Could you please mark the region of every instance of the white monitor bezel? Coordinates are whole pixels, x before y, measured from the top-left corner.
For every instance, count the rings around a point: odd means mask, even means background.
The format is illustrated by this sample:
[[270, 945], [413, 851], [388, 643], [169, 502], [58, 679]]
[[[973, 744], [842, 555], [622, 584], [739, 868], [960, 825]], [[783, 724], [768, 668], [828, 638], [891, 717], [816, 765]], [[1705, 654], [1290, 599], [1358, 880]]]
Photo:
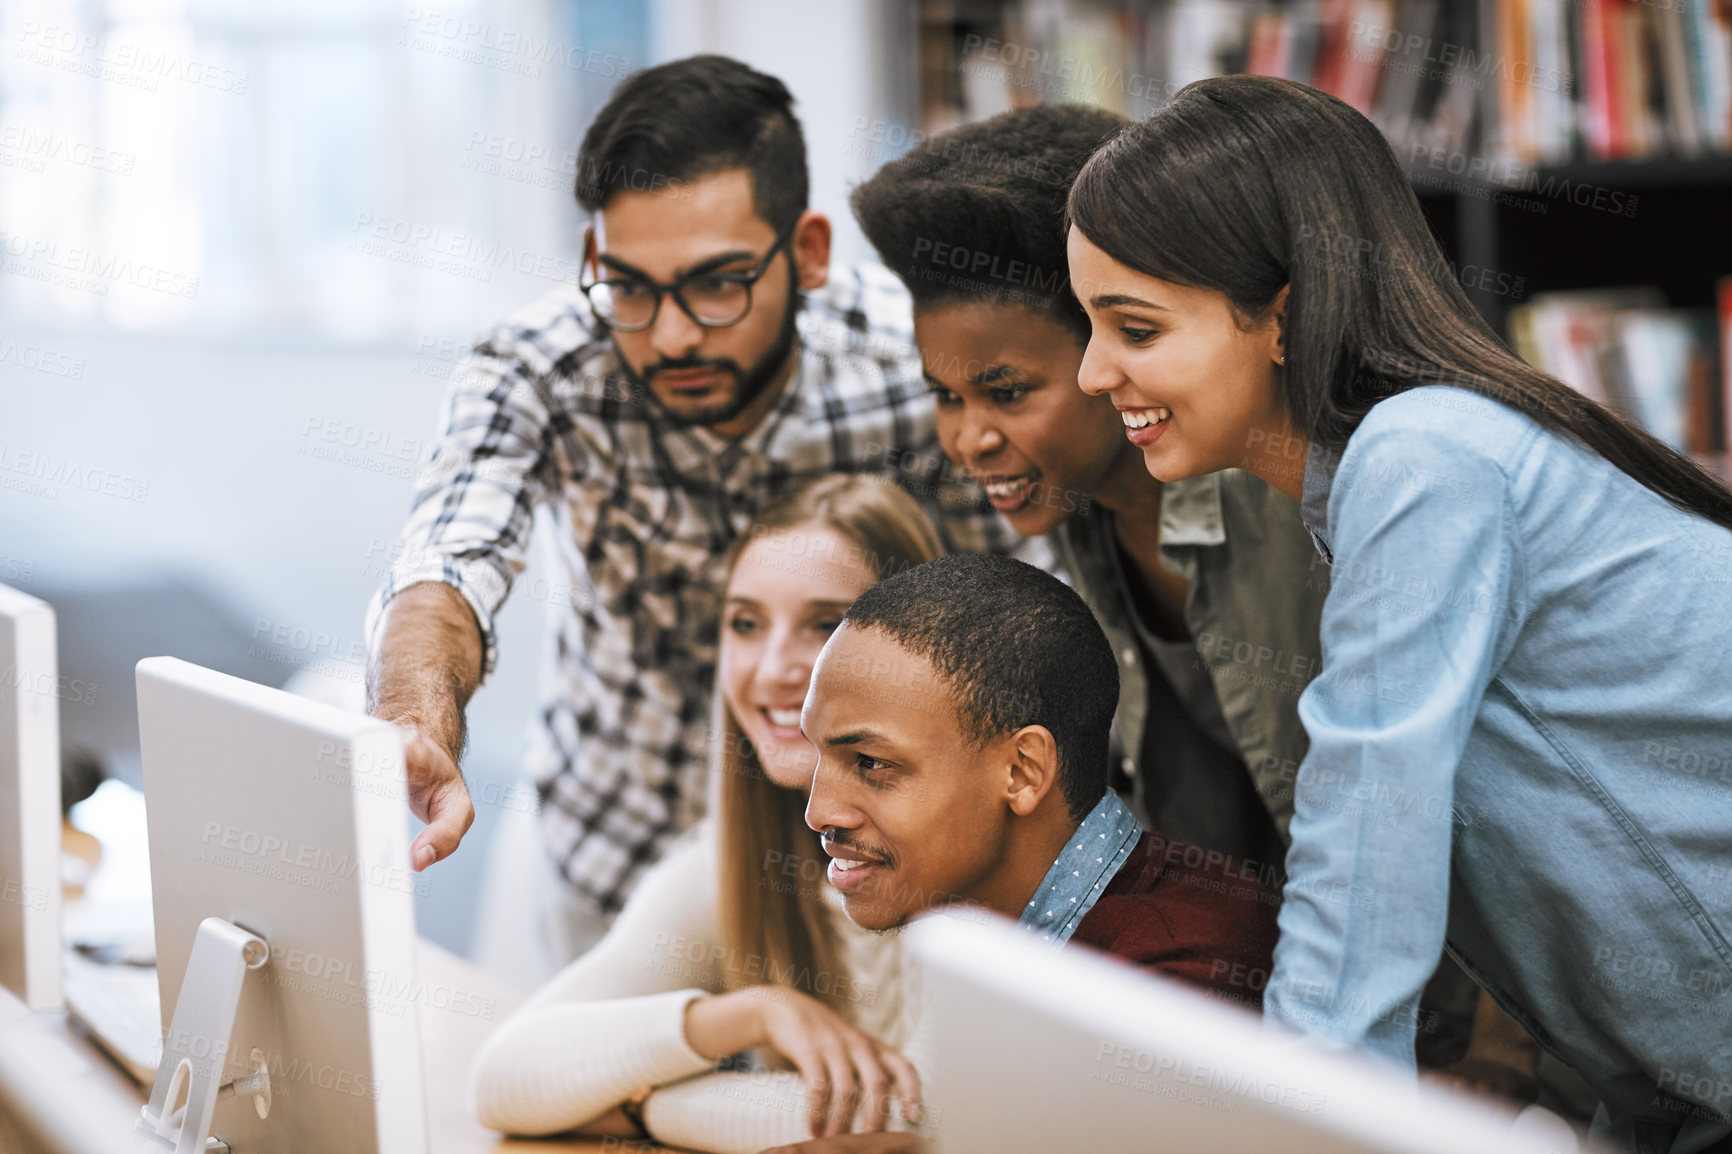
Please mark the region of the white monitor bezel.
[[0, 734], [0, 983], [33, 1010], [50, 1011], [62, 1008], [61, 785], [59, 739], [59, 686], [55, 614], [46, 602], [0, 584]]

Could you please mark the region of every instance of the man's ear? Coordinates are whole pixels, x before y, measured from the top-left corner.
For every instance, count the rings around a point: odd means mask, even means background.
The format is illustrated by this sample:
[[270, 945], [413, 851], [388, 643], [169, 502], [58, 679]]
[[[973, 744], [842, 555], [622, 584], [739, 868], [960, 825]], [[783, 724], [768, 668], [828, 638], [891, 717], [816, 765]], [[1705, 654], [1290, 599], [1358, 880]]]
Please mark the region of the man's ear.
[[832, 239], [832, 226], [828, 216], [807, 209], [798, 220], [789, 247], [797, 270], [799, 287], [804, 291], [812, 291], [821, 288], [827, 283]]
[[1047, 796], [1057, 792], [1060, 764], [1055, 740], [1049, 730], [1039, 725], [1029, 725], [1018, 730], [1006, 739], [1010, 761], [1006, 800], [1013, 812], [1021, 817], [1031, 816]]
[[599, 252], [599, 242], [596, 230], [593, 224], [585, 226], [583, 234], [581, 263], [589, 268], [592, 279], [600, 279]]

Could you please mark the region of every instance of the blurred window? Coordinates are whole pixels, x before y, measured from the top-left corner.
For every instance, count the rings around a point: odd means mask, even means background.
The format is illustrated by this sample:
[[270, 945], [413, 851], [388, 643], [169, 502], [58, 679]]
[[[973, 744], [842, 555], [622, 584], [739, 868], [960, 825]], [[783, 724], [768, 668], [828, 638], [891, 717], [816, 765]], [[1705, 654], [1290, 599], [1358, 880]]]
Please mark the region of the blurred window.
[[622, 76], [644, 65], [650, 37], [649, 3], [632, 0], [480, 0], [414, 5], [353, 0], [84, 0], [9, 0], [0, 13], [0, 313], [9, 326], [167, 331], [257, 343], [316, 340], [351, 344], [393, 342], [428, 333], [466, 332], [576, 274], [582, 217], [572, 198], [575, 150], [590, 116]]

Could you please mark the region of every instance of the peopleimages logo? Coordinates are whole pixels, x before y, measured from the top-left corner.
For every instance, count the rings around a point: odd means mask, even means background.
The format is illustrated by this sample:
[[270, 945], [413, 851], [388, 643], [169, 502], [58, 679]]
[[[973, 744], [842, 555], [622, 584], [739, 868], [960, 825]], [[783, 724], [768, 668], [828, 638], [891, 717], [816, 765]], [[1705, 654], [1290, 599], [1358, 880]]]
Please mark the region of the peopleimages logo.
[[489, 283], [494, 269], [505, 269], [546, 280], [575, 284], [579, 281], [580, 261], [487, 240], [474, 234], [451, 231], [438, 226], [364, 212], [359, 212], [346, 249]]
[[[1257, 1076], [1156, 1053], [1126, 1044], [1107, 1040], [1100, 1043], [1091, 1079], [1156, 1093], [1155, 1085], [1163, 1081], [1212, 1090], [1220, 1097], [1215, 1101], [1202, 1103], [1231, 1111], [1235, 1100], [1255, 1102], [1313, 1115], [1323, 1115], [1328, 1097], [1306, 1089], [1264, 1080]], [[1121, 1075], [1113, 1076], [1111, 1070], [1150, 1075], [1151, 1082], [1138, 1084]]]
[[1474, 78], [1476, 92], [1486, 78], [1496, 78], [1543, 91], [1569, 93], [1574, 82], [1569, 73], [1504, 53], [1477, 51], [1472, 46], [1434, 39], [1401, 29], [1354, 21], [1351, 26], [1351, 41], [1362, 50], [1354, 58], [1365, 63], [1378, 63], [1393, 70], [1414, 70], [1417, 66], [1432, 65]]
[[964, 37], [963, 56], [967, 63], [963, 71], [978, 73], [987, 71], [982, 65], [999, 66], [1011, 70], [1006, 79], [1011, 86], [1058, 95], [1087, 90], [1119, 92], [1159, 104], [1175, 95], [1179, 87], [1173, 81], [1115, 67], [1106, 62], [1091, 60], [1086, 55], [1055, 54], [1052, 50], [984, 37], [971, 33]]
[[31, 670], [10, 665], [0, 670], [0, 704], [10, 700], [13, 693], [29, 692], [42, 696], [49, 696], [74, 704], [95, 704], [98, 691], [98, 684], [68, 675], [51, 673], [44, 670]]
[[164, 266], [141, 262], [83, 247], [62, 248], [57, 241], [0, 232], [0, 271], [102, 296], [111, 284], [122, 284], [171, 296], [196, 299], [200, 280], [196, 276]]
[[83, 379], [86, 363], [84, 358], [61, 352], [38, 345], [21, 343], [13, 339], [0, 338], [0, 367], [8, 364], [53, 376], [79, 380]]
[[[56, 458], [50, 453], [21, 451], [0, 442], [0, 473], [14, 473], [49, 483], [137, 502], [146, 501], [149, 490], [149, 481], [137, 479], [104, 469], [88, 467], [69, 458]], [[57, 496], [57, 490], [50, 490], [46, 495]]]
[[0, 902], [17, 905], [34, 910], [43, 910], [47, 908], [50, 892], [46, 887], [33, 886], [8, 878], [0, 887]]
[[533, 31], [464, 18], [456, 14], [410, 7], [405, 14], [399, 44], [419, 51], [539, 79], [542, 65], [551, 64], [608, 78], [625, 76], [635, 68], [631, 57], [572, 44]]
[[0, 125], [0, 164], [24, 168], [29, 171], [43, 172], [50, 161], [125, 176], [132, 175], [138, 158], [135, 153], [97, 145], [50, 130], [40, 131], [21, 124]]
[[270, 958], [280, 985], [288, 975], [301, 975], [322, 987], [308, 988], [307, 992], [323, 997], [336, 990], [372, 995], [387, 1004], [417, 1003], [467, 1016], [493, 1020], [497, 1010], [497, 998], [376, 967], [360, 967], [345, 959], [273, 944], [270, 948]]
[[246, 93], [250, 74], [186, 57], [171, 49], [157, 50], [146, 44], [112, 41], [107, 37], [71, 28], [26, 21], [19, 39], [21, 47], [14, 58], [47, 67], [92, 77], [151, 92], [158, 91], [161, 81], [176, 81], [235, 95]]
[[1004, 260], [1000, 253], [972, 249], [920, 236], [915, 242], [911, 255], [916, 262], [924, 261], [963, 273], [1015, 285], [1032, 287], [1042, 291], [1057, 292], [1068, 283], [1068, 272], [1064, 270], [1044, 269], [1017, 259]]
[[338, 894], [344, 882], [357, 878], [369, 885], [396, 892], [427, 894], [425, 878], [404, 867], [377, 861], [363, 863], [353, 855], [259, 831], [209, 821], [205, 826], [199, 860], [216, 867], [269, 878], [286, 884]]

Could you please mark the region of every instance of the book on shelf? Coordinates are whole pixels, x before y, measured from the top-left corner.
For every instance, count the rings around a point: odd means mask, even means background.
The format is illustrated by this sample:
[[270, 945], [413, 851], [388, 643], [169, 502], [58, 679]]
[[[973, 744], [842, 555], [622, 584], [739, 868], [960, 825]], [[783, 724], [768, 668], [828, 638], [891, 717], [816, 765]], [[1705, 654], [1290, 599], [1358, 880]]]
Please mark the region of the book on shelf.
[[[1510, 312], [1510, 332], [1515, 349], [1525, 360], [1587, 396], [1630, 417], [1667, 444], [1702, 458], [1725, 452], [1726, 445], [1723, 352], [1716, 350], [1730, 338], [1718, 330], [1713, 309], [1669, 309], [1657, 289], [1629, 288], [1541, 294]], [[1732, 320], [1727, 291], [1723, 286], [1720, 327]]]
[[1480, 69], [1496, 77], [1495, 102], [1487, 117], [1489, 147], [1517, 164], [1532, 166], [1572, 161], [1641, 159], [1664, 155], [1688, 157], [1732, 148], [1732, 4], [1725, 0], [1692, 0], [1688, 3], [1654, 3], [1650, 0], [1598, 0], [1585, 4], [1540, 0], [1482, 0]]
[[1154, 112], [1184, 84], [1203, 77], [1240, 71], [1288, 77], [1332, 93], [1372, 117], [1404, 158], [1422, 149], [1534, 165], [1732, 152], [1732, 0], [1592, 0], [1476, 0], [1465, 8], [1445, 0], [1292, 0], [1284, 5], [1235, 0], [1011, 0], [998, 4], [927, 0], [922, 28], [923, 106], [929, 132], [1029, 102], [1068, 101], [1099, 104], [1136, 118]]

